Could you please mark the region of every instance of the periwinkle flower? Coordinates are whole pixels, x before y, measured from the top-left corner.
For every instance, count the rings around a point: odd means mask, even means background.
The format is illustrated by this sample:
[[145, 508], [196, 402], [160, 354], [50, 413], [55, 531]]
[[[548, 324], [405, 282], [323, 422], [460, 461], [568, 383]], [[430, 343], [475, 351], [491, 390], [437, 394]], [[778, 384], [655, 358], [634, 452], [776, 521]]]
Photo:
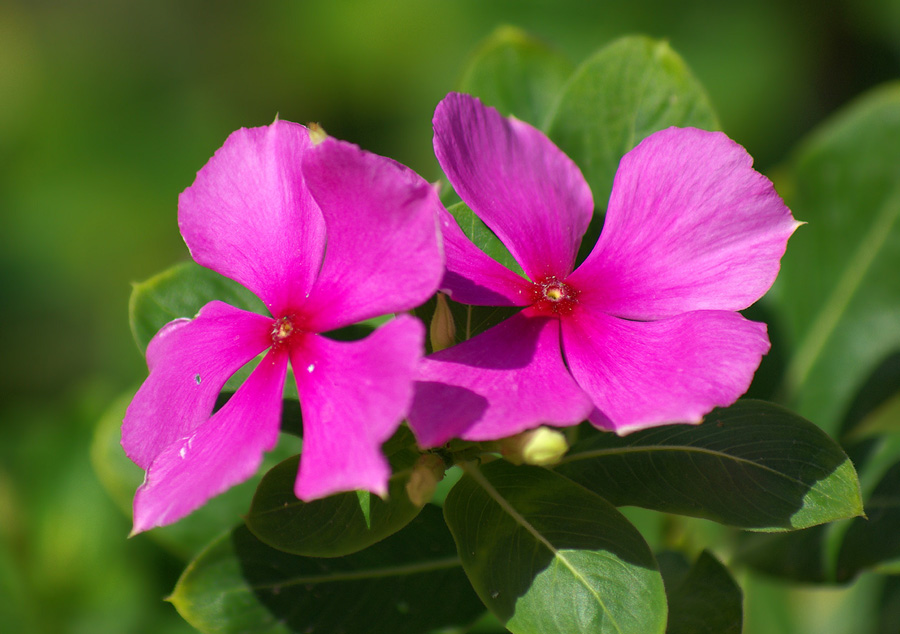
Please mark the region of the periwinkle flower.
[[438, 105], [434, 118], [436, 156], [457, 193], [499, 238], [525, 273], [526, 278], [497, 263], [474, 246], [447, 211], [441, 213], [448, 272], [440, 286], [454, 300], [468, 305], [515, 306], [523, 309], [492, 329], [425, 358], [409, 421], [421, 444], [434, 447], [453, 437], [476, 441], [506, 437], [541, 424], [568, 426], [588, 418], [596, 427], [622, 433], [669, 423], [698, 422], [714, 407], [729, 405], [745, 392], [769, 344], [765, 325], [745, 319], [737, 312], [756, 302], [774, 282], [789, 237], [798, 225], [767, 179], [754, 170], [748, 152], [719, 132], [671, 128], [650, 135], [620, 160], [601, 235], [588, 257], [576, 268], [576, 254], [593, 212], [593, 197], [578, 167], [540, 131], [514, 118], [506, 118], [468, 95], [450, 94]]
[[[228, 488], [250, 477], [259, 467], [264, 451], [274, 448], [279, 430], [284, 386], [289, 363], [295, 376], [303, 417], [304, 446], [295, 492], [304, 501], [358, 488], [385, 495], [390, 471], [380, 446], [398, 428], [412, 400], [414, 370], [422, 355], [425, 327], [411, 316], [397, 316], [360, 341], [339, 342], [319, 334], [373, 317], [416, 307], [434, 293], [444, 268], [436, 219], [439, 202], [432, 187], [408, 168], [332, 138], [314, 146], [305, 127], [278, 120], [273, 125], [234, 132], [179, 198], [179, 227], [195, 261], [243, 284], [261, 299], [271, 315], [254, 314], [213, 300], [195, 318], [175, 320], [159, 331], [146, 350], [150, 374], [130, 404], [124, 421], [122, 443], [129, 457], [148, 472], [134, 499], [134, 533], [174, 522]], [[264, 357], [226, 404], [213, 414], [214, 403], [229, 376], [264, 352]]]

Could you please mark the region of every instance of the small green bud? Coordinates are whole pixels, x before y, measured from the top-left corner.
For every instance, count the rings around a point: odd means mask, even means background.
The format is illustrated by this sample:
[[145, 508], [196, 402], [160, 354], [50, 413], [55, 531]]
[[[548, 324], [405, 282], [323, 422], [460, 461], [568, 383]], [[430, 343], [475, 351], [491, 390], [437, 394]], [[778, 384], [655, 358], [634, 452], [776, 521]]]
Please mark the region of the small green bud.
[[500, 440], [499, 444], [501, 453], [506, 460], [514, 464], [527, 464], [539, 466], [547, 466], [555, 464], [565, 455], [569, 448], [564, 434], [558, 430], [545, 427], [540, 427]]

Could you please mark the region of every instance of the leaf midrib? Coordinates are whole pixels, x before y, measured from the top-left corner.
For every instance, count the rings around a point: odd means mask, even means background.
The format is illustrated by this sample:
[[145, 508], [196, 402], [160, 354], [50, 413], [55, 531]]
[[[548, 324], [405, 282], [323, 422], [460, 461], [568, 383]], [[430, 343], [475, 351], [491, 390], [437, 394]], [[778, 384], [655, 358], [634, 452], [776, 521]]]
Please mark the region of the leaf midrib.
[[[771, 473], [799, 485], [812, 487], [808, 483], [772, 468], [749, 459], [718, 451], [705, 448], [686, 445], [674, 445], [670, 446], [659, 446], [625, 447], [620, 448], [591, 450], [567, 456], [560, 461], [557, 466], [569, 463], [574, 463], [580, 460], [631, 453], [674, 452], [697, 453], [704, 454], [718, 458], [752, 466]], [[830, 500], [834, 498], [826, 495]]]
[[261, 584], [250, 584], [227, 589], [221, 592], [239, 592], [246, 591], [247, 587], [254, 589], [266, 589], [283, 588], [287, 586], [353, 581], [362, 581], [394, 577], [407, 576], [461, 567], [461, 561], [458, 555], [438, 559], [397, 566], [391, 566], [354, 571], [338, 571], [330, 573], [326, 576], [314, 575], [310, 576], [292, 577], [276, 582]]
[[603, 600], [588, 581], [566, 557], [564, 553], [560, 551], [550, 542], [510, 504], [484, 476], [476, 466], [470, 463], [463, 463], [462, 467], [466, 474], [473, 478], [500, 507], [505, 512], [546, 548], [550, 551], [552, 555], [566, 567], [571, 573], [592, 595], [616, 631], [622, 633], [621, 629]]

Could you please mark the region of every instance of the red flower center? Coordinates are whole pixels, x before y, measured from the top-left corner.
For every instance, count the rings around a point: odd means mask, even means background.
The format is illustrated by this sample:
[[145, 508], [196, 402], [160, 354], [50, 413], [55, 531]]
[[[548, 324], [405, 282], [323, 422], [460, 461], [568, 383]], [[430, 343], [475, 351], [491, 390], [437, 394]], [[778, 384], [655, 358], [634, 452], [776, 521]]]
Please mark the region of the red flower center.
[[565, 315], [571, 313], [577, 303], [577, 298], [579, 291], [554, 276], [548, 276], [535, 283], [533, 289], [533, 300], [532, 309], [539, 314], [550, 316], [555, 315]]
[[295, 316], [292, 314], [280, 317], [274, 321], [271, 333], [272, 345], [276, 348], [289, 345], [292, 339], [302, 331], [296, 327], [294, 320]]

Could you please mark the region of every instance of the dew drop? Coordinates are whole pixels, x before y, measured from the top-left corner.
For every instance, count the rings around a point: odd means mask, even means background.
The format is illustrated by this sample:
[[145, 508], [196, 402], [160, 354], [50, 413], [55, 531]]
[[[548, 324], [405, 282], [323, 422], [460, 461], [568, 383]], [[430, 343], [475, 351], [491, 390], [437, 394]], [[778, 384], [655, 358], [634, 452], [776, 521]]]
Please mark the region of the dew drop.
[[313, 372], [315, 368], [315, 364], [312, 364], [311, 362], [307, 368], [307, 372], [311, 373]]
[[181, 458], [181, 459], [185, 459], [186, 453], [186, 447], [182, 446], [180, 449], [179, 454]]
[[500, 596], [500, 592], [496, 590], [492, 591], [491, 591], [490, 595], [491, 599], [496, 599]]
[[200, 385], [201, 383], [201, 376], [200, 374], [196, 374], [194, 378], [195, 381], [197, 385]]

